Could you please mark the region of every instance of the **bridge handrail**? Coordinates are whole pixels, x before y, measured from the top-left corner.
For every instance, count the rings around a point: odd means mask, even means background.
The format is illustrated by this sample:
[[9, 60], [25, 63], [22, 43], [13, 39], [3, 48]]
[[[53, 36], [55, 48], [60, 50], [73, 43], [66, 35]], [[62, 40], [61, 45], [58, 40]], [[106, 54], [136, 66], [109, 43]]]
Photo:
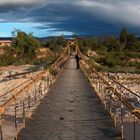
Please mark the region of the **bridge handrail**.
[[[130, 92], [132, 94], [138, 97], [139, 99], [140, 97], [140, 95], [137, 94], [133, 91], [129, 89], [122, 84], [118, 81], [112, 78], [107, 75], [106, 76], [103, 72], [102, 75], [106, 77], [110, 80], [114, 82], [122, 87], [126, 90]], [[84, 55], [83, 54], [80, 50], [78, 46], [78, 50], [81, 57], [84, 62], [89, 63], [86, 61], [90, 59], [86, 56]], [[95, 70], [94, 68], [94, 72], [98, 72]]]
[[109, 87], [110, 87], [111, 90], [116, 94], [119, 99], [123, 99], [122, 100], [124, 104], [125, 105], [126, 105], [137, 118], [140, 119], [140, 112], [138, 108], [137, 111], [138, 109], [137, 113], [136, 110], [134, 113], [134, 109], [135, 110], [137, 109], [133, 106], [131, 106], [133, 105], [129, 102], [122, 96], [120, 94], [117, 90], [117, 89], [112, 86], [111, 85], [108, 81], [97, 72], [96, 73], [94, 72], [98, 77], [99, 78], [102, 80], [103, 80], [104, 83]]
[[[120, 86], [126, 90], [130, 92], [128, 93], [130, 93], [138, 97], [139, 99], [140, 97], [140, 95], [137, 94], [133, 91], [129, 89], [122, 84], [118, 81], [114, 79], [103, 73], [101, 74], [106, 77], [111, 81], [112, 81]], [[95, 69], [95, 71], [96, 71], [96, 70]]]
[[[45, 70], [43, 70], [37, 75], [32, 79], [28, 80], [30, 82], [24, 86], [21, 90], [14, 94], [12, 97], [8, 98], [8, 100], [1, 105], [0, 104], [0, 108], [4, 108], [11, 102], [15, 99], [17, 99], [15, 98], [24, 92], [24, 91], [29, 89], [35, 82], [41, 79], [44, 74], [49, 73], [49, 69]], [[66, 47], [63, 52], [61, 56], [49, 67], [53, 67], [52, 66], [58, 67], [68, 59], [69, 56], [70, 55], [65, 53], [67, 52], [68, 48], [69, 47]], [[14, 88], [8, 92], [5, 93], [0, 96], [1, 97], [5, 96], [6, 95], [11, 92], [15, 92], [18, 87], [22, 85], [20, 85]], [[24, 83], [22, 83], [23, 86], [26, 82], [27, 83], [27, 81]], [[66, 54], [66, 56], [64, 55]]]
[[[111, 87], [111, 89], [115, 94], [116, 92], [117, 97], [123, 101], [124, 105], [126, 105], [135, 116], [139, 119], [140, 119], [140, 109], [134, 107], [131, 103], [126, 100], [126, 98], [121, 95], [121, 94], [123, 94], [123, 92], [121, 91], [122, 93], [120, 94], [118, 91], [117, 89], [112, 86], [111, 85], [105, 78], [106, 76], [107, 75], [103, 74], [105, 77], [104, 77], [98, 72], [93, 68], [92, 67], [92, 71], [101, 79], [102, 79], [105, 84], [109, 87]], [[138, 97], [139, 99], [140, 97], [140, 96], [135, 93], [121, 84], [121, 83], [109, 77], [107, 77], [109, 80], [115, 82], [117, 84], [118, 84], [126, 90], [127, 90], [132, 94]], [[80, 50], [79, 48], [79, 46], [77, 50], [79, 51], [78, 53], [80, 56], [83, 62], [87, 64], [86, 65], [90, 66], [89, 65], [89, 64], [87, 60], [88, 60], [86, 55], [85, 57]]]

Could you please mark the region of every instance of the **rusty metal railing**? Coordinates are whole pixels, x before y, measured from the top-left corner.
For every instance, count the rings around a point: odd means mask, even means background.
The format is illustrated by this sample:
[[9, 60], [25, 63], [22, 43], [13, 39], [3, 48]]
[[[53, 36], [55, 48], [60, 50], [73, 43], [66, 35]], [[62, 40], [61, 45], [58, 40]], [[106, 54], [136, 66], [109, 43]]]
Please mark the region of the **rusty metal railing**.
[[[63, 52], [61, 56], [46, 70], [42, 70], [33, 77], [31, 79], [27, 80], [20, 85], [16, 86], [12, 89], [7, 92], [3, 93], [1, 93], [0, 98], [0, 139], [3, 140], [13, 140], [13, 139], [17, 140], [18, 138], [18, 132], [22, 129], [20, 128], [26, 127], [26, 121], [27, 119], [32, 117], [32, 114], [39, 104], [42, 98], [46, 95], [48, 90], [55, 80], [61, 70], [69, 57], [68, 47], [66, 47]], [[52, 73], [52, 67], [55, 72], [55, 73], [56, 74]]]
[[[101, 99], [101, 100], [104, 105], [106, 110], [108, 110], [111, 116], [114, 120], [115, 127], [117, 124], [121, 125], [122, 139], [124, 139], [124, 122], [127, 121], [134, 121], [134, 124], [140, 121], [140, 96], [139, 94], [134, 92], [127, 88], [118, 81], [107, 74], [100, 72], [96, 71], [96, 69], [90, 66], [88, 57], [82, 54], [79, 47], [76, 49], [78, 50], [78, 54], [80, 55], [82, 59], [81, 62], [81, 66], [84, 72], [87, 76], [91, 83], [95, 89], [95, 90]], [[135, 131], [134, 133], [134, 139], [135, 137]]]

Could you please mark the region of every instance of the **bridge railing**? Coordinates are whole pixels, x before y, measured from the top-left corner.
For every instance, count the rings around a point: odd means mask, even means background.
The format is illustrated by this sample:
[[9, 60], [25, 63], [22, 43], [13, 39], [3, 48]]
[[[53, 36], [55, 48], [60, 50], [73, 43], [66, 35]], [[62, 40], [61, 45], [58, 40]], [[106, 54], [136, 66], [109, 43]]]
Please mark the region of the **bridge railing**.
[[96, 69], [90, 66], [88, 59], [88, 57], [83, 55], [79, 48], [78, 47], [78, 52], [82, 59], [81, 62], [81, 66], [83, 70], [87, 76], [91, 83], [95, 89], [95, 90], [101, 99], [101, 100], [104, 105], [106, 110], [108, 110], [111, 116], [114, 120], [115, 127], [117, 124], [121, 125], [122, 137], [123, 140], [124, 136], [124, 122], [127, 121], [134, 121], [135, 124], [137, 120], [138, 124], [140, 120], [140, 96], [139, 94], [132, 91], [124, 86], [118, 81], [113, 77], [110, 76], [109, 73], [107, 74], [100, 72], [96, 71]]
[[18, 132], [22, 129], [20, 128], [26, 127], [26, 120], [31, 118], [33, 112], [37, 107], [40, 103], [41, 99], [46, 95], [50, 87], [57, 77], [67, 60], [69, 58], [68, 47], [66, 47], [63, 52], [61, 56], [47, 69], [45, 71], [45, 69], [40, 71], [35, 75], [29, 79], [27, 76], [27, 80], [23, 82], [20, 85], [16, 86], [8, 91], [4, 93], [1, 93], [0, 98], [0, 139], [3, 140], [9, 140], [18, 139]]

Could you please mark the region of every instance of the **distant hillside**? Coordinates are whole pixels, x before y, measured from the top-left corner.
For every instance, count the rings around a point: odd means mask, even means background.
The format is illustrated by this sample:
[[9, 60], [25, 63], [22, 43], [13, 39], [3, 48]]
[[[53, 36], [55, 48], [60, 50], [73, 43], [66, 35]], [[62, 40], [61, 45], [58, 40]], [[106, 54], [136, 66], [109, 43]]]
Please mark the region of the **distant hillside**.
[[140, 39], [140, 37], [136, 37], [138, 38], [139, 41]]
[[12, 40], [14, 38], [10, 37], [0, 37], [0, 40]]
[[[61, 36], [50, 36], [48, 37], [39, 37], [41, 38], [37, 37], [36, 37], [39, 41], [43, 42], [54, 39], [55, 38], [59, 38]], [[71, 39], [73, 37], [70, 35], [66, 35], [68, 36], [64, 36], [66, 40], [67, 39]]]
[[[51, 36], [47, 37], [37, 37], [35, 38], [42, 42], [47, 42], [45, 41], [51, 40], [55, 38], [59, 38], [61, 36]], [[79, 37], [86, 38], [91, 38], [96, 37], [104, 40], [105, 39], [109, 36], [107, 36], [104, 35], [104, 36], [99, 35], [101, 36], [87, 35], [78, 35]], [[10, 37], [0, 37], [0, 40], [11, 40], [14, 38]], [[70, 39], [74, 37], [71, 35], [67, 35], [63, 37], [67, 38], [65, 39]], [[136, 37], [138, 38], [139, 41], [140, 39], [140, 37]]]
[[45, 42], [49, 40], [51, 40], [55, 37], [41, 37], [43, 38], [36, 37], [36, 39], [37, 39], [41, 42]]

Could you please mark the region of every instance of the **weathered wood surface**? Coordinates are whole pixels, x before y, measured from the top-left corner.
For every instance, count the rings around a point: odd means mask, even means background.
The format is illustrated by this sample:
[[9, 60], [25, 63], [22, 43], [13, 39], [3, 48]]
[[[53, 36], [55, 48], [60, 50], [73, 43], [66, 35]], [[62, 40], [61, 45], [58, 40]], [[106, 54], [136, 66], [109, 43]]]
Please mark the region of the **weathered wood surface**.
[[75, 59], [71, 58], [68, 63], [64, 70], [59, 77], [48, 93], [48, 94], [41, 102], [39, 106], [32, 116], [32, 118], [26, 121], [26, 127], [20, 131], [18, 136], [19, 140], [120, 140], [120, 131], [114, 127], [113, 122], [107, 111], [104, 110], [104, 107], [99, 98], [94, 91], [92, 87], [85, 76], [81, 70], [76, 70], [76, 64]]

